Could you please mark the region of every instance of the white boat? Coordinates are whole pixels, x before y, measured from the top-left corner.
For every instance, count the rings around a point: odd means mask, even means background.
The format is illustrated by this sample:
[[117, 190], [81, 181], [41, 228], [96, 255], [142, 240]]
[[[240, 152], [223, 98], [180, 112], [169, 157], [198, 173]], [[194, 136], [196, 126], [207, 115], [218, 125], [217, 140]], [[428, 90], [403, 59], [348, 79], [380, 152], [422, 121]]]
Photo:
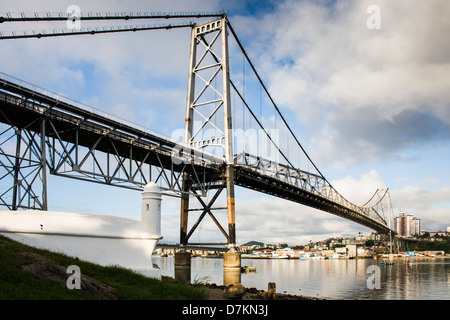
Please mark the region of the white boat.
[[271, 258], [274, 259], [289, 259], [289, 256], [285, 254], [280, 254], [282, 255], [272, 255]]
[[311, 260], [321, 260], [325, 259], [325, 257], [319, 254], [314, 254], [311, 256]]

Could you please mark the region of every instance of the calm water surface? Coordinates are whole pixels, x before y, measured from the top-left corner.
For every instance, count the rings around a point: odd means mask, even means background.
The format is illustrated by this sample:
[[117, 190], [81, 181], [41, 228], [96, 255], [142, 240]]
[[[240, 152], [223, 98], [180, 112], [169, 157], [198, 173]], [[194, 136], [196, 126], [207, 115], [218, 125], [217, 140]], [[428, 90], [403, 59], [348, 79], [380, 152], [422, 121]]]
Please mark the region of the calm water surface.
[[[247, 287], [254, 287], [261, 290], [267, 290], [268, 282], [276, 282], [277, 292], [298, 295], [331, 299], [363, 299], [402, 300], [406, 299], [429, 300], [450, 300], [450, 259], [435, 258], [437, 259], [423, 258], [411, 259], [397, 258], [394, 265], [385, 266], [379, 265], [383, 260], [361, 259], [351, 260], [343, 259], [321, 260], [281, 260], [259, 259], [242, 259], [241, 266], [256, 267], [257, 273], [241, 273], [241, 283]], [[191, 265], [191, 282], [206, 280], [211, 283], [223, 284], [223, 260], [210, 258], [192, 258]], [[159, 266], [164, 276], [174, 277], [174, 261], [173, 257], [162, 258], [154, 255], [153, 262]], [[371, 265], [377, 265], [380, 269], [380, 289], [368, 289], [367, 280], [373, 273], [367, 273], [367, 268]]]

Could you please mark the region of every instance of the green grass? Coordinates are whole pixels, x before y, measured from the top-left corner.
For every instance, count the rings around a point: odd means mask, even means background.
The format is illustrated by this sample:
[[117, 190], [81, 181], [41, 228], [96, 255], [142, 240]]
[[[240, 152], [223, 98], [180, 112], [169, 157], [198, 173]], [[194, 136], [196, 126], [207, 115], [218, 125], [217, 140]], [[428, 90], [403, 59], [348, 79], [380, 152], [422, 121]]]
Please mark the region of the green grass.
[[149, 278], [118, 266], [112, 266], [104, 267], [61, 254], [39, 249], [33, 248], [11, 240], [0, 235], [0, 299], [27, 300], [43, 300], [47, 299], [54, 300], [85, 300], [102, 299], [102, 297], [88, 292], [82, 289], [68, 289], [65, 282], [40, 277], [35, 274], [22, 270], [22, 265], [28, 262], [17, 260], [17, 254], [21, 252], [27, 252], [40, 255], [48, 259], [53, 263], [66, 269], [70, 264], [79, 266], [81, 273], [113, 288], [116, 299], [123, 300], [195, 300], [208, 298], [207, 292], [199, 286], [192, 286], [180, 283], [171, 278], [164, 277], [160, 280]]

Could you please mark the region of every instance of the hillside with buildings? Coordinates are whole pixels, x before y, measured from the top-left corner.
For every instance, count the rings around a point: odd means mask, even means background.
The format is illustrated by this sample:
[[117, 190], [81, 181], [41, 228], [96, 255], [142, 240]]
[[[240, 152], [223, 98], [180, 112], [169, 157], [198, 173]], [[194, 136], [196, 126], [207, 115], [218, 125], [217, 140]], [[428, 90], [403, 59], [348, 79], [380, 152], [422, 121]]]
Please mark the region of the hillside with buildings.
[[[307, 245], [289, 245], [285, 243], [272, 244], [259, 241], [250, 241], [239, 246], [243, 258], [268, 259], [341, 259], [370, 258], [390, 253], [389, 248], [383, 243], [376, 239], [376, 232], [366, 235], [360, 232], [355, 236], [330, 238], [315, 242], [310, 241]], [[432, 256], [450, 254], [450, 227], [445, 231], [430, 231], [420, 230], [420, 234], [413, 238], [417, 240], [408, 252], [401, 252], [397, 255], [405, 255]], [[201, 250], [191, 250], [192, 256], [213, 257], [220, 257], [222, 252], [206, 249]], [[158, 247], [155, 253], [164, 256], [173, 255], [173, 249]]]
[[[242, 245], [240, 250], [244, 251], [243, 258], [275, 258], [279, 259], [286, 258], [308, 259], [361, 258], [373, 257], [380, 254], [388, 253], [389, 251], [387, 247], [375, 240], [375, 232], [365, 236], [363, 233], [359, 233], [353, 237], [342, 237], [330, 238], [320, 241], [314, 242], [310, 241], [307, 245], [298, 245], [290, 247], [286, 244], [267, 244], [256, 241], [249, 242]], [[412, 251], [417, 251], [417, 255], [423, 255], [450, 254], [450, 227], [445, 231], [429, 232], [421, 230], [416, 237], [418, 241], [409, 253], [398, 253], [401, 255], [410, 255], [415, 254]]]
[[255, 244], [256, 241], [247, 242], [240, 247], [243, 252], [243, 258], [276, 258], [280, 259], [284, 258], [311, 259], [355, 258], [358, 257], [370, 257], [377, 253], [384, 252], [387, 250], [385, 246], [375, 246], [374, 235], [370, 235], [366, 236], [361, 233], [354, 237], [345, 237], [331, 238], [315, 242], [310, 241], [307, 245], [298, 245], [290, 247], [286, 244], [267, 244], [263, 243]]

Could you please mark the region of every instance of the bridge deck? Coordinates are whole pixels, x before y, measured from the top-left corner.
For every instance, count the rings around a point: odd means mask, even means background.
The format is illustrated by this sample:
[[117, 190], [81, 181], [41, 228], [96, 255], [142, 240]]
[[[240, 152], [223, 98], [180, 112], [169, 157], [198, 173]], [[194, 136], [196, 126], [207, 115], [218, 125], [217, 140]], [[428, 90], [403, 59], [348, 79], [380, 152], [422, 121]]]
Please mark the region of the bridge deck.
[[321, 195], [310, 192], [286, 182], [261, 174], [250, 168], [240, 166], [236, 168], [235, 176], [237, 185], [291, 201], [301, 204], [336, 215], [361, 224], [381, 233], [389, 232], [389, 228], [384, 224], [377, 221], [359, 211], [350, 209], [343, 205], [333, 201]]

